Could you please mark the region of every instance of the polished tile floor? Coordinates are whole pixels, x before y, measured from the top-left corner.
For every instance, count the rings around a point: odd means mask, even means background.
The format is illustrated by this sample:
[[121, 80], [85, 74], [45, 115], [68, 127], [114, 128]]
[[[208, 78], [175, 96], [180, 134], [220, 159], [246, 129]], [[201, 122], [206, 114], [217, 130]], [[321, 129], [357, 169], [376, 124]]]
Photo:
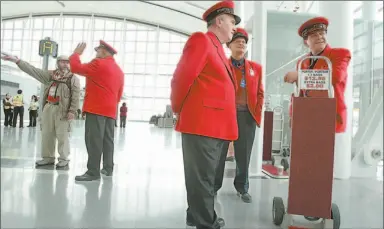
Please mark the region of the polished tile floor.
[[[102, 178], [99, 182], [75, 183], [74, 177], [85, 172], [87, 156], [84, 141], [84, 121], [76, 121], [74, 131], [71, 138], [71, 162], [68, 170], [57, 170], [53, 167], [35, 169], [34, 162], [39, 156], [39, 136], [40, 132], [38, 128], [1, 128], [1, 228], [170, 228], [185, 228], [186, 195], [184, 183], [180, 136], [171, 129], [159, 129], [144, 123], [128, 123], [126, 129], [116, 128], [115, 139], [115, 175], [111, 178]], [[288, 181], [256, 178], [250, 180], [250, 193], [254, 200], [252, 204], [244, 204], [237, 197], [232, 186], [234, 171], [234, 163], [228, 162], [224, 185], [217, 198], [216, 207], [219, 214], [226, 219], [226, 228], [278, 228], [273, 225], [271, 213], [273, 196], [281, 196], [286, 200]], [[383, 182], [376, 179], [352, 179], [345, 181], [335, 181], [333, 199], [339, 205], [342, 221], [341, 228], [383, 228]]]

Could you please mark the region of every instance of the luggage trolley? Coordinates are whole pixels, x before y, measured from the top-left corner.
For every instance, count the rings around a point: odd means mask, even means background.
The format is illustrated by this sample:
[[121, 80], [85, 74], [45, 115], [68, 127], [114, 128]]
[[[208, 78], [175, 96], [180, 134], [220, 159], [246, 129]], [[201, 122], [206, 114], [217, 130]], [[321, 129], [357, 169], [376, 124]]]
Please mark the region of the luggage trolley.
[[[309, 59], [323, 59], [329, 68], [325, 70], [313, 69], [298, 70], [298, 85], [295, 91], [295, 95], [292, 99], [292, 125], [291, 148], [291, 165], [288, 192], [287, 208], [285, 208], [282, 197], [274, 197], [272, 211], [273, 221], [275, 225], [282, 226], [282, 228], [327, 228], [340, 229], [340, 213], [337, 205], [332, 202], [333, 169], [334, 155], [335, 127], [336, 105], [332, 84], [332, 64], [327, 57], [319, 56], [309, 56], [304, 58], [300, 61], [298, 66], [302, 66], [303, 61]], [[307, 97], [307, 91], [301, 90], [310, 90], [317, 93], [317, 97]], [[303, 216], [308, 220], [299, 223], [293, 216]], [[324, 92], [327, 91], [328, 96], [320, 96], [318, 92]]]
[[273, 110], [273, 122], [272, 143], [272, 165], [279, 164], [283, 157], [283, 142], [284, 122], [284, 116], [283, 107], [281, 106], [276, 106]]
[[281, 160], [281, 164], [284, 168], [286, 171], [289, 167], [290, 155], [290, 144], [291, 132], [290, 134], [291, 129], [289, 123], [290, 118], [289, 115], [289, 103], [290, 103], [289, 99], [287, 100], [283, 100], [283, 104], [282, 104], [284, 112], [283, 133], [282, 156], [283, 155], [284, 158]]

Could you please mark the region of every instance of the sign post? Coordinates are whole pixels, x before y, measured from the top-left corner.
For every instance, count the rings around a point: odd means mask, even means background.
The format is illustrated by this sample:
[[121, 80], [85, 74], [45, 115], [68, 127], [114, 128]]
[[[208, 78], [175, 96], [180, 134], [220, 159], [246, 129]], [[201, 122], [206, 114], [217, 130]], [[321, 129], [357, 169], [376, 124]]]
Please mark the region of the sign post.
[[[39, 41], [39, 55], [43, 57], [43, 62], [42, 69], [44, 70], [48, 70], [49, 61], [49, 57], [52, 56], [54, 58], [56, 58], [58, 53], [58, 44], [54, 41], [51, 40], [50, 37], [47, 37], [42, 40]], [[40, 99], [41, 101], [43, 99], [46, 85], [42, 84], [41, 83], [40, 95]], [[42, 114], [42, 110], [43, 108], [44, 107], [40, 106], [39, 111], [40, 114]], [[43, 103], [40, 101], [41, 105]]]
[[[58, 45], [56, 42], [51, 40], [50, 37], [47, 37], [42, 40], [40, 40], [39, 45], [39, 55], [44, 58], [43, 59], [43, 63], [42, 68], [44, 70], [48, 70], [49, 61], [49, 57], [51, 56], [56, 59], [58, 52]], [[42, 103], [43, 105], [44, 94], [46, 85], [45, 84], [41, 84], [40, 91], [40, 98], [39, 115], [40, 127], [41, 125], [41, 120], [43, 108]], [[36, 139], [36, 143], [37, 141], [36, 147], [38, 152], [41, 152], [41, 146], [42, 148], [41, 141], [41, 134], [37, 134]]]

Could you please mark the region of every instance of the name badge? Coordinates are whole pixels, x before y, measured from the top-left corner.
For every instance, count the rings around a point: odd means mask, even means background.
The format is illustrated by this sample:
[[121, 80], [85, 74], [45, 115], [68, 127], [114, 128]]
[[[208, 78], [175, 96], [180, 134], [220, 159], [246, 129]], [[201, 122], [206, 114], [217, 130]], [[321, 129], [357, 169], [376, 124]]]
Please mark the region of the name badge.
[[250, 68], [250, 76], [254, 76], [254, 72], [252, 68]]
[[240, 87], [245, 88], [246, 86], [246, 82], [244, 78], [243, 77], [240, 83]]

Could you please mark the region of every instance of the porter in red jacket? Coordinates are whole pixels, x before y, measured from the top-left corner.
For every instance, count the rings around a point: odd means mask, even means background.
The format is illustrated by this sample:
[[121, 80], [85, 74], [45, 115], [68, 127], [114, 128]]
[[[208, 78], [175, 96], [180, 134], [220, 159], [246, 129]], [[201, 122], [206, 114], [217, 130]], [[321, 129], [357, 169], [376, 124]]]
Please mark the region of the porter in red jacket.
[[[262, 114], [262, 109], [264, 101], [264, 90], [262, 82], [262, 66], [255, 62], [245, 59], [245, 54], [247, 50], [248, 35], [246, 31], [238, 27], [231, 41], [227, 44], [231, 51], [231, 56], [229, 62], [233, 69], [237, 84], [236, 99], [237, 118], [239, 138], [234, 143], [234, 149], [237, 169], [234, 181], [235, 188], [240, 195], [242, 200], [248, 204], [252, 201], [251, 197], [248, 193], [249, 184], [248, 181], [248, 171], [253, 144], [255, 136], [256, 126], [260, 127]], [[216, 193], [221, 188], [223, 179], [225, 165], [226, 155], [229, 146], [226, 142], [223, 154], [221, 156], [218, 168], [216, 173], [215, 188]]]
[[238, 136], [236, 117], [235, 100], [235, 96], [236, 82], [230, 65], [225, 55], [222, 45], [216, 35], [212, 32], [203, 33], [198, 32], [191, 35], [186, 44], [181, 58], [174, 73], [171, 85], [171, 103], [173, 111], [180, 115], [176, 124], [176, 130], [185, 133], [199, 135], [226, 140], [236, 140]]
[[235, 140], [238, 136], [236, 116], [235, 98], [236, 80], [224, 52], [223, 45], [231, 40], [235, 29], [235, 24], [239, 23], [241, 19], [234, 14], [234, 3], [230, 1], [221, 1], [210, 8], [204, 13], [203, 18], [208, 24], [208, 33], [193, 33], [186, 43], [182, 55], [174, 73], [171, 83], [171, 104], [173, 112], [178, 115], [176, 130], [182, 132], [182, 144], [186, 187], [189, 207], [187, 211], [187, 224], [199, 228], [221, 228], [224, 223], [223, 219], [217, 217], [214, 208], [214, 198], [212, 190], [214, 189], [215, 171], [224, 146], [229, 140]]
[[[117, 64], [113, 56], [109, 56], [102, 58], [95, 58], [89, 63], [83, 65], [80, 61], [80, 54], [74, 53], [70, 58], [70, 64], [72, 72], [86, 77], [86, 84], [83, 111], [85, 112], [113, 118], [117, 117], [116, 108], [122, 96], [124, 84], [124, 74], [121, 68]], [[100, 45], [106, 46], [105, 41], [100, 41]]]
[[85, 140], [88, 153], [88, 161], [87, 165], [88, 171], [84, 174], [75, 178], [78, 181], [90, 181], [100, 179], [100, 163], [103, 154], [103, 167], [101, 173], [107, 176], [111, 176], [113, 172], [114, 136], [115, 121], [117, 114], [117, 107], [122, 95], [124, 83], [124, 73], [115, 61], [113, 55], [118, 52], [104, 41], [100, 41], [100, 45], [95, 48], [96, 56], [90, 63], [84, 64], [80, 63], [80, 56], [86, 47], [85, 43], [80, 43], [70, 58], [70, 64], [72, 72], [86, 77], [86, 83], [83, 110], [86, 114], [85, 131]]
[[[336, 124], [336, 133], [341, 133], [345, 132], [347, 124], [347, 109], [344, 97], [345, 89], [347, 82], [347, 69], [349, 65], [351, 57], [351, 54], [349, 50], [342, 48], [332, 48], [327, 44], [326, 35], [328, 24], [328, 20], [323, 17], [317, 17], [307, 21], [299, 28], [298, 32], [301, 37], [303, 37], [304, 41], [309, 47], [311, 51], [307, 56], [312, 55], [321, 55], [329, 58], [332, 63], [332, 82], [336, 103], [336, 116], [335, 120]], [[302, 66], [297, 66], [297, 69], [329, 69], [324, 59], [319, 59], [315, 61], [305, 60], [302, 64]], [[289, 83], [297, 83], [297, 71], [287, 73], [284, 80]], [[305, 95], [310, 96], [317, 91], [301, 91], [301, 96]], [[290, 113], [292, 111], [290, 106]]]

